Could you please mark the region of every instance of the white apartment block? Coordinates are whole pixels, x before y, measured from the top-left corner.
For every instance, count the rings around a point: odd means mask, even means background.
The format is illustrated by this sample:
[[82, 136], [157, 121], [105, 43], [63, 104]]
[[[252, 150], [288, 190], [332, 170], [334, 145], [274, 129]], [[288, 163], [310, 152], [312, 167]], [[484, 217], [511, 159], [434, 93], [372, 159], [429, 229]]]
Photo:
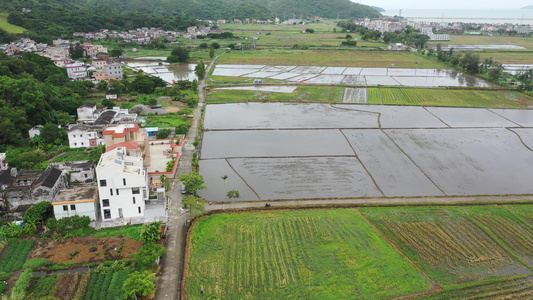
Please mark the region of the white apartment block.
[[421, 34], [427, 35], [428, 36], [430, 41], [448, 41], [450, 40], [450, 36], [447, 34], [434, 34], [431, 27], [423, 27], [425, 28], [421, 28]]
[[142, 157], [128, 156], [124, 147], [119, 147], [108, 152], [102, 155], [96, 169], [98, 184], [100, 208], [103, 222], [119, 219], [143, 218], [145, 211], [145, 201], [148, 200], [148, 173], [144, 167]]
[[123, 72], [122, 65], [118, 63], [113, 63], [111, 64], [106, 64], [104, 67], [104, 73], [108, 76], [114, 77], [120, 80], [123, 78]]
[[87, 72], [86, 67], [83, 63], [79, 62], [75, 62], [70, 64], [65, 64], [64, 67], [67, 71], [67, 73], [68, 77], [72, 80], [85, 80], [87, 77]]

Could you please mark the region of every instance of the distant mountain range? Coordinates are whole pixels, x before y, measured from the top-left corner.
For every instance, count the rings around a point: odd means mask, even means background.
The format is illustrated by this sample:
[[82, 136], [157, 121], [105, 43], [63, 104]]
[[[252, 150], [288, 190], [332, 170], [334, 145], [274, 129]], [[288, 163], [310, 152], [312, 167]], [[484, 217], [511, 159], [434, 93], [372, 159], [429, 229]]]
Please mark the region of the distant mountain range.
[[372, 8], [377, 11], [381, 13], [381, 12], [385, 12], [386, 10], [382, 8], [374, 6], [369, 6]]
[[52, 9], [65, 10], [99, 8], [114, 11], [121, 13], [136, 12], [163, 15], [186, 16], [201, 19], [232, 19], [237, 18], [241, 19], [248, 18], [264, 19], [277, 17], [281, 19], [299, 18], [300, 14], [304, 18], [317, 16], [331, 18], [354, 19], [368, 17], [377, 17], [381, 15], [377, 10], [365, 5], [354, 3], [349, 0], [331, 0], [327, 1], [319, 0], [37, 0], [0, 0], [0, 5], [6, 12], [19, 11], [23, 8], [30, 9]]
[[521, 9], [533, 9], [533, 5], [529, 5], [531, 6], [526, 6]]

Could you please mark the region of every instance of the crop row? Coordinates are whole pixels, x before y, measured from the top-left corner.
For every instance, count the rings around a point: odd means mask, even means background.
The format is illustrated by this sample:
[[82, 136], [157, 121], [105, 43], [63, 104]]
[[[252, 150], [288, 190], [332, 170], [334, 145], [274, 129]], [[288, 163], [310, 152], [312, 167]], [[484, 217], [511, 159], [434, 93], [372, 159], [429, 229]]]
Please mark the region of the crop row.
[[31, 250], [34, 244], [34, 240], [24, 240], [20, 241], [14, 241], [9, 243], [9, 248], [7, 252], [4, 256], [0, 261], [0, 270], [6, 272], [10, 272], [15, 271], [21, 269], [23, 265], [26, 260], [28, 254]]
[[428, 300], [437, 299], [531, 299], [533, 295], [533, 276], [528, 276], [530, 277], [509, 279], [498, 281], [491, 281], [462, 288], [454, 289], [435, 294], [430, 296], [425, 297], [423, 298]]
[[83, 298], [84, 300], [115, 299], [123, 299], [123, 282], [127, 279], [128, 275], [128, 270], [123, 270], [114, 272], [109, 270], [105, 273], [91, 272], [91, 278], [90, 280]]
[[[447, 288], [460, 283], [471, 283], [479, 281], [511, 276], [521, 276], [531, 274], [531, 258], [532, 240], [530, 227], [521, 223], [513, 213], [506, 212], [507, 218], [496, 215], [502, 208], [493, 211], [475, 208], [424, 208], [362, 209], [371, 221], [379, 228], [409, 256], [415, 261], [438, 283]], [[528, 207], [524, 206], [521, 208], [526, 211]]]

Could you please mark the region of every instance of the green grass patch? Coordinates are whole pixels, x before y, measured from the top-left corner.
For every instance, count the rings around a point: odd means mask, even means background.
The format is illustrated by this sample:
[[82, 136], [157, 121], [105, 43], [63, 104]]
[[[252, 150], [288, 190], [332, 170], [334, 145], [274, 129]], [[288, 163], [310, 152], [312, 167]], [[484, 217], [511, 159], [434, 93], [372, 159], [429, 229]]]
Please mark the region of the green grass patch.
[[311, 86], [301, 85], [292, 93], [270, 92], [259, 91], [237, 90], [215, 90], [209, 93], [206, 98], [207, 102], [211, 103], [232, 102], [275, 101], [289, 101], [302, 102], [306, 101], [313, 102], [342, 102], [345, 88], [336, 86], [321, 86], [315, 85]]
[[149, 115], [144, 117], [147, 121], [146, 127], [159, 127], [163, 128], [170, 127], [176, 127], [181, 124], [185, 124], [190, 127], [191, 120], [185, 117], [176, 114], [170, 113], [169, 114], [159, 115]]
[[119, 227], [103, 228], [93, 233], [92, 236], [99, 238], [102, 238], [116, 236], [127, 236], [133, 239], [133, 240], [140, 241], [140, 230], [141, 226], [139, 225], [134, 226], [126, 225], [127, 226]]
[[512, 91], [480, 90], [453, 90], [431, 89], [387, 88], [368, 88], [368, 103], [379, 104], [397, 104], [420, 105], [450, 106], [473, 107], [517, 108], [526, 107], [533, 104], [533, 98], [524, 94]]
[[9, 242], [7, 253], [4, 255], [0, 261], [0, 270], [4, 272], [9, 272], [16, 271], [22, 268], [26, 260], [26, 259], [34, 244], [34, 240], [21, 240], [19, 241], [15, 241]]
[[445, 69], [449, 67], [437, 61], [429, 59], [423, 56], [419, 56], [417, 60], [417, 54], [406, 52], [378, 51], [336, 50], [256, 50], [254, 51], [244, 51], [244, 55], [239, 51], [232, 51], [220, 57], [217, 61], [218, 64], [251, 64], [303, 66], [328, 66], [351, 67], [384, 67], [407, 68], [430, 68]]
[[26, 29], [22, 27], [8, 23], [7, 19], [8, 15], [7, 13], [0, 13], [0, 28], [4, 29], [7, 32], [13, 34], [20, 34], [27, 30]]
[[[362, 212], [383, 232], [426, 272], [436, 283], [447, 289], [472, 285], [489, 280], [508, 278], [533, 274], [532, 266], [528, 265], [513, 252], [517, 248], [530, 251], [532, 242], [531, 227], [525, 232], [519, 232], [522, 228], [517, 221], [517, 217], [511, 210], [507, 211], [505, 207], [475, 206], [468, 207], [408, 207], [386, 208], [361, 208]], [[505, 230], [496, 225], [502, 215], [506, 216], [508, 229], [516, 231], [514, 237], [518, 239], [514, 248], [508, 245], [504, 239], [500, 241], [494, 238], [493, 230]], [[533, 224], [532, 212], [533, 206], [525, 205], [518, 208], [524, 213], [520, 218], [528, 224]], [[474, 216], [484, 216], [476, 219]]]
[[95, 148], [88, 150], [80, 148], [72, 149], [55, 157], [51, 162], [64, 162], [77, 161], [92, 160], [98, 162], [101, 155], [101, 151], [99, 148]]
[[[198, 299], [213, 297], [220, 299], [280, 299], [295, 298], [318, 299], [381, 299], [430, 290], [430, 284], [411, 263], [399, 253], [354, 209], [310, 210], [244, 213], [229, 215], [215, 215], [199, 220], [192, 231], [185, 288], [187, 299]], [[205, 290], [204, 295], [199, 294], [202, 286]]]
[[42, 297], [54, 296], [54, 291], [60, 275], [45, 275], [47, 276], [34, 277], [31, 279], [30, 284], [27, 290], [28, 298], [26, 299], [39, 299]]

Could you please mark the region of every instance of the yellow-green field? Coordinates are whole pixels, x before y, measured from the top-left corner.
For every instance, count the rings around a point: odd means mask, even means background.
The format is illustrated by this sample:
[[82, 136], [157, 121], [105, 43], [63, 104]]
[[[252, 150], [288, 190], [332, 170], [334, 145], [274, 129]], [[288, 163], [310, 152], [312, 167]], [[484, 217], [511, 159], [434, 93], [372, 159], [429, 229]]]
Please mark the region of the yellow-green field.
[[[399, 297], [430, 299], [464, 299], [468, 297], [475, 299], [531, 299], [533, 292], [533, 205], [488, 206], [399, 207], [368, 207], [357, 209], [326, 209], [269, 211], [208, 216], [197, 221], [191, 231], [185, 278], [185, 295], [187, 299], [291, 299], [295, 298], [316, 299], [385, 299]], [[203, 286], [204, 294], [199, 293]]]
[[480, 45], [512, 45], [521, 46], [533, 51], [533, 37], [520, 37], [498, 36], [483, 36], [461, 35], [450, 35], [450, 41], [440, 41], [428, 42], [428, 44], [457, 44]]
[[22, 33], [27, 30], [23, 28], [12, 24], [9, 24], [7, 21], [8, 14], [6, 13], [0, 13], [0, 28], [4, 29], [6, 32], [14, 34], [18, 34]]
[[374, 51], [338, 50], [325, 51], [327, 50], [258, 50], [256, 51], [245, 51], [243, 55], [240, 51], [232, 51], [220, 57], [217, 63], [222, 64], [254, 64], [277, 65], [316, 66], [333, 66], [356, 67], [385, 67], [408, 68], [434, 68], [438, 69], [447, 68], [444, 64], [421, 56], [406, 52]]
[[220, 102], [239, 102], [262, 101], [272, 101], [303, 102], [307, 101], [312, 102], [342, 102], [344, 91], [344, 87], [326, 86], [300, 86], [292, 93], [268, 92], [264, 92], [240, 90], [216, 90], [209, 93], [206, 98], [206, 101], [211, 103]]
[[450, 106], [473, 107], [485, 107], [516, 108], [525, 107], [533, 105], [533, 98], [522, 93], [511, 91], [466, 90], [419, 89], [401, 88], [369, 88], [367, 93], [368, 97], [368, 103], [379, 104], [397, 104], [420, 105]]

